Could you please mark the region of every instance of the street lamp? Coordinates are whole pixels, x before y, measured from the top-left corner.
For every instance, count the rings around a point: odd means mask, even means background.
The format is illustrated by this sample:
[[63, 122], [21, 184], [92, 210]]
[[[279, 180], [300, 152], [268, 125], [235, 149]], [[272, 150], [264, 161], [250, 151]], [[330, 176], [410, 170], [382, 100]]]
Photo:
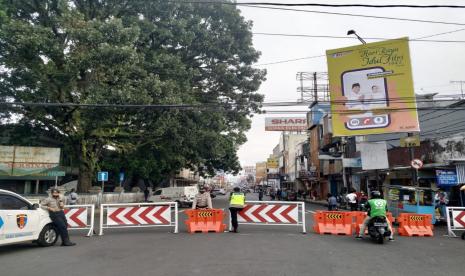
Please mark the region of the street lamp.
[[354, 31], [356, 30], [349, 30], [347, 33], [347, 35], [355, 35], [362, 44], [366, 44], [366, 42]]

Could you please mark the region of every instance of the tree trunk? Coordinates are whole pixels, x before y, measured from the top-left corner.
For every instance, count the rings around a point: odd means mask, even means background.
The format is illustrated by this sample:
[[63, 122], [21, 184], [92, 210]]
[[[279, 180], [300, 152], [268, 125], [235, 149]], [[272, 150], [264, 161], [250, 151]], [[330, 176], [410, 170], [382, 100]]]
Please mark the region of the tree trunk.
[[92, 181], [93, 183], [95, 173], [97, 158], [96, 153], [94, 147], [90, 146], [86, 140], [78, 142], [79, 150], [79, 168], [78, 187], [78, 191], [87, 193], [92, 186]]
[[90, 189], [92, 187], [93, 173], [93, 169], [83, 160], [82, 159], [79, 166], [78, 187], [78, 192], [80, 192], [87, 193]]

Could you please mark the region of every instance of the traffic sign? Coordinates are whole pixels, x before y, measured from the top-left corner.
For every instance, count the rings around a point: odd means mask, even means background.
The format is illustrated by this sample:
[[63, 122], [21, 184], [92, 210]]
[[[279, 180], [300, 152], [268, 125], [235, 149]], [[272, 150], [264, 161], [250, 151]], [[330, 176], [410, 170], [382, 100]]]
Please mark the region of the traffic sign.
[[419, 159], [413, 159], [411, 162], [411, 166], [416, 169], [419, 169], [423, 167], [423, 162]]
[[100, 171], [99, 173], [98, 171], [98, 181], [100, 181], [104, 182], [108, 181], [108, 172], [104, 171]]
[[47, 175], [50, 176], [57, 177], [61, 177], [66, 175], [65, 171], [51, 171], [47, 172]]
[[0, 217], [0, 230], [2, 228], [4, 223], [2, 217]]
[[462, 226], [455, 225], [457, 226], [455, 227], [465, 228], [465, 211], [453, 211], [453, 215], [455, 222], [456, 222]]

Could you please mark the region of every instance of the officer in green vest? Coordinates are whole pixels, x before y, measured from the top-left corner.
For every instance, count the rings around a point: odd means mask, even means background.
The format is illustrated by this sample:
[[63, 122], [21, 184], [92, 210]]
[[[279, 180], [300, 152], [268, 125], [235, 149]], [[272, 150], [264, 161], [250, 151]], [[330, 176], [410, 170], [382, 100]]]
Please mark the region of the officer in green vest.
[[387, 201], [381, 198], [381, 193], [378, 191], [373, 191], [371, 194], [371, 198], [368, 202], [367, 207], [367, 216], [364, 221], [361, 227], [360, 226], [360, 231], [357, 237], [356, 238], [361, 240], [365, 232], [365, 230], [371, 218], [376, 217], [385, 217], [388, 224], [388, 228], [391, 233], [389, 240], [392, 241], [394, 240], [393, 236], [393, 232], [389, 221], [387, 218]]
[[238, 232], [238, 228], [237, 213], [241, 211], [245, 206], [245, 194], [241, 192], [239, 187], [235, 187], [230, 195], [230, 207], [229, 207], [231, 219], [231, 223], [233, 227], [233, 232], [236, 233]]

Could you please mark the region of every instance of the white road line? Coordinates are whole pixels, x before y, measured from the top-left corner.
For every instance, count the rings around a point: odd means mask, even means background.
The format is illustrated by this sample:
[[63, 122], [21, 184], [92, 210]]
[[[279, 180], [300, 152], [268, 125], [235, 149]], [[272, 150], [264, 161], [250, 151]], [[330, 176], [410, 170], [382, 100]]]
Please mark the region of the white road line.
[[316, 212], [308, 210], [306, 210], [306, 213], [310, 213], [315, 214]]

